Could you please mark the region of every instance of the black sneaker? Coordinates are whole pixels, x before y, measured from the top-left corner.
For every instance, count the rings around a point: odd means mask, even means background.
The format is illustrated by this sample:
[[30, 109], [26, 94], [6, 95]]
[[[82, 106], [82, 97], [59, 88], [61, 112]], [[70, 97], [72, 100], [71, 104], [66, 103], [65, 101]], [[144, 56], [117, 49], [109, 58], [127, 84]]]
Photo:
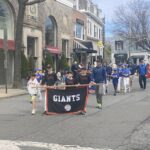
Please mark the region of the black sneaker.
[[85, 112], [80, 112], [80, 115], [85, 115]]
[[46, 111], [44, 111], [43, 114], [47, 115]]
[[108, 90], [106, 88], [105, 93], [108, 93]]

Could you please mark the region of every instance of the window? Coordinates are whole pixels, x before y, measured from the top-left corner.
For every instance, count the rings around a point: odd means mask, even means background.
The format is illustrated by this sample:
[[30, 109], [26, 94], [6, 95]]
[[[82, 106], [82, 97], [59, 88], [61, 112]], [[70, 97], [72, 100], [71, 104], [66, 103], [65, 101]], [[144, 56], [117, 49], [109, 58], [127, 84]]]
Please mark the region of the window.
[[99, 39], [101, 39], [101, 29], [99, 29]]
[[[5, 25], [7, 29], [7, 38], [10, 40], [14, 40], [14, 17], [11, 9], [6, 1], [7, 0], [0, 0], [0, 26], [4, 27], [3, 26]], [[4, 29], [0, 29], [0, 38], [4, 39], [2, 38], [4, 38], [3, 32], [2, 30]]]
[[62, 40], [62, 53], [67, 59], [69, 56], [69, 40], [63, 39]]
[[123, 50], [123, 41], [115, 41], [115, 49], [118, 50]]
[[88, 35], [91, 36], [92, 34], [92, 24], [90, 20], [88, 20]]
[[76, 23], [76, 37], [80, 39], [84, 39], [84, 25], [77, 22]]
[[95, 24], [94, 26], [94, 37], [97, 38], [98, 32], [97, 26]]
[[52, 17], [48, 17], [46, 21], [45, 28], [46, 32], [45, 33], [46, 45], [52, 46], [55, 47], [57, 46], [57, 25], [55, 20], [54, 17], [50, 16]]

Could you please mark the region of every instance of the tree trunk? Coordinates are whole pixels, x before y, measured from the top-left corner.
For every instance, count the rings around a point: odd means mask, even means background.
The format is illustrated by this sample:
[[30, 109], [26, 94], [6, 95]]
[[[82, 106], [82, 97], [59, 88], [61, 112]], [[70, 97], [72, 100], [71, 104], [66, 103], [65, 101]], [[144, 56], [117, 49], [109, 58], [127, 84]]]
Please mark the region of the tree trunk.
[[22, 1], [20, 1], [19, 4], [19, 8], [16, 27], [15, 43], [15, 55], [14, 66], [15, 64], [14, 71], [14, 80], [13, 87], [18, 88], [21, 86], [21, 57], [22, 43], [23, 27], [23, 23], [24, 19], [25, 9], [26, 7], [24, 2]]

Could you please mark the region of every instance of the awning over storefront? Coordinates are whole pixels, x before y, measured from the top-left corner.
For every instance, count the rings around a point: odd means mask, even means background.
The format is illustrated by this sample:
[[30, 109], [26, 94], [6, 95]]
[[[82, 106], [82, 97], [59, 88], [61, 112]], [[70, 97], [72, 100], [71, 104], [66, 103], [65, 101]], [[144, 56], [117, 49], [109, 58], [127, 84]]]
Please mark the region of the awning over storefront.
[[144, 55], [134, 55], [129, 58], [132, 58], [140, 59], [144, 58]]
[[56, 47], [47, 46], [46, 48], [50, 53], [55, 54], [60, 54], [61, 53], [59, 49]]
[[98, 53], [96, 52], [98, 51], [89, 49], [83, 48], [75, 48], [74, 51], [76, 53]]
[[[7, 40], [8, 48], [8, 50], [10, 50], [14, 51], [15, 49], [15, 44], [14, 40]], [[2, 39], [0, 39], [0, 49], [4, 49], [4, 40]]]
[[117, 58], [126, 58], [126, 60], [128, 55], [125, 53], [117, 53], [119, 54], [114, 54], [114, 57]]
[[87, 41], [81, 42], [74, 40], [74, 44], [75, 48], [73, 49], [75, 53], [97, 53], [97, 51], [95, 50], [93, 50], [93, 46], [92, 42]]

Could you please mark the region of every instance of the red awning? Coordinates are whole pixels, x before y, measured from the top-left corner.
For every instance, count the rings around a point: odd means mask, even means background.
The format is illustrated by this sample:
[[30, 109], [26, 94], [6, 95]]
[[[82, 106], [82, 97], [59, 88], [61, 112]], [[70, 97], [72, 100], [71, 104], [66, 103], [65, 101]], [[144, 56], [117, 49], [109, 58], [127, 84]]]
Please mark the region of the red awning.
[[[8, 50], [13, 50], [14, 52], [15, 48], [15, 44], [14, 40], [7, 40], [8, 48]], [[0, 49], [3, 49], [4, 47], [4, 39], [0, 39]]]
[[56, 54], [60, 54], [60, 50], [56, 47], [52, 47], [48, 46], [45, 48], [51, 53]]

